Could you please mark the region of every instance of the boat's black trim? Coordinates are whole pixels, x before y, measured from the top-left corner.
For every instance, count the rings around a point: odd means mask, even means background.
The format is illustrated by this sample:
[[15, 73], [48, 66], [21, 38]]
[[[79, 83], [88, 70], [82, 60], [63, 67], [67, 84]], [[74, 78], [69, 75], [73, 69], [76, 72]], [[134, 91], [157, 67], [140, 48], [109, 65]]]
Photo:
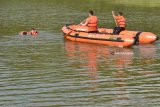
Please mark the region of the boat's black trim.
[[156, 39], [157, 40], [160, 38], [157, 36]]
[[135, 40], [134, 44], [140, 43], [139, 42], [139, 37], [142, 32], [137, 32], [137, 33], [134, 38]]
[[120, 42], [124, 42], [125, 41], [120, 39], [122, 38], [115, 38], [117, 39], [111, 38], [108, 39], [96, 38], [85, 37], [79, 36], [77, 33], [76, 35], [72, 36], [74, 35], [67, 35], [74, 38], [80, 38], [84, 39], [95, 40], [108, 41]]

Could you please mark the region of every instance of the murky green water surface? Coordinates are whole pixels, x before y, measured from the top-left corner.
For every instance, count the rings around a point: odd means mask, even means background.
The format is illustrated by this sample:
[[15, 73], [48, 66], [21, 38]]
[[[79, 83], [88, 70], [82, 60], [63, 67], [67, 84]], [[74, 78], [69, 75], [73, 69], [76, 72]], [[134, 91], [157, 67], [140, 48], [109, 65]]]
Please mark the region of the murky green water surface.
[[[76, 43], [63, 40], [63, 36], [61, 31], [61, 27], [66, 24], [73, 23], [78, 23], [87, 17], [88, 13], [88, 10], [93, 9], [99, 18], [99, 26], [103, 27], [112, 28], [115, 24], [111, 12], [112, 10], [117, 11], [122, 11], [127, 19], [127, 28], [131, 30], [146, 31], [152, 32], [158, 35], [160, 34], [160, 0], [123, 0], [119, 1], [115, 0], [0, 0], [0, 107], [36, 107], [40, 106], [49, 107], [159, 107], [160, 105], [160, 42], [158, 41], [153, 44], [142, 45], [138, 45], [127, 48], [110, 47], [101, 45], [82, 43]], [[17, 34], [21, 31], [29, 30], [33, 27], [39, 31], [38, 37], [26, 36], [22, 37]]]

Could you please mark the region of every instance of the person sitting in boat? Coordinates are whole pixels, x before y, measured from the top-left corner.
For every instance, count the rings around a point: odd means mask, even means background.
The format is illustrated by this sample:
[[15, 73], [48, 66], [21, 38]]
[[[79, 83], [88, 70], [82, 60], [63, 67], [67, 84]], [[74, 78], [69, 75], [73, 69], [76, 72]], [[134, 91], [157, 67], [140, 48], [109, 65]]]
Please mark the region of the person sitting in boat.
[[[81, 26], [84, 26], [81, 28], [81, 31], [83, 31], [84, 30], [85, 32], [98, 32], [98, 28], [97, 25], [98, 25], [98, 19], [97, 16], [94, 15], [94, 12], [92, 10], [89, 11], [89, 17], [87, 19], [80, 23]], [[82, 28], [84, 27], [85, 29]], [[77, 29], [78, 30], [78, 28]], [[82, 30], [83, 29], [83, 30]]]
[[28, 35], [37, 36], [38, 35], [38, 31], [33, 28], [32, 27], [31, 31], [27, 32], [28, 31], [22, 31], [18, 34], [21, 35]]
[[114, 13], [114, 11], [112, 11], [113, 16], [116, 22], [116, 26], [113, 31], [113, 34], [118, 34], [122, 31], [125, 30], [126, 26], [126, 21], [124, 17], [122, 12], [118, 12], [118, 13], [117, 17]]

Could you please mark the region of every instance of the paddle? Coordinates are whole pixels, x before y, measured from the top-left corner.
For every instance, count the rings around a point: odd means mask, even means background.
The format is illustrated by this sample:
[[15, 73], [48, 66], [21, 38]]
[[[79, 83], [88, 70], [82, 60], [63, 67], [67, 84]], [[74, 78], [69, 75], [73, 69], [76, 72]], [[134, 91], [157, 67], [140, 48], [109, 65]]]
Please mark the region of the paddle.
[[[85, 19], [84, 21], [77, 25], [77, 27], [76, 27], [66, 34], [65, 34], [64, 38], [68, 37], [66, 36], [68, 35], [72, 32], [76, 30], [79, 26], [80, 25], [81, 25], [87, 21], [89, 19]], [[67, 24], [66, 27], [68, 27]]]
[[[66, 36], [68, 35], [74, 31], [80, 26], [78, 25], [76, 25], [78, 26], [73, 29], [71, 29], [71, 31], [66, 34], [65, 34], [64, 38], [68, 37]], [[67, 25], [66, 27], [68, 27]]]
[[112, 13], [116, 26], [117, 28], [118, 26], [117, 22], [115, 18], [115, 14], [113, 10]]

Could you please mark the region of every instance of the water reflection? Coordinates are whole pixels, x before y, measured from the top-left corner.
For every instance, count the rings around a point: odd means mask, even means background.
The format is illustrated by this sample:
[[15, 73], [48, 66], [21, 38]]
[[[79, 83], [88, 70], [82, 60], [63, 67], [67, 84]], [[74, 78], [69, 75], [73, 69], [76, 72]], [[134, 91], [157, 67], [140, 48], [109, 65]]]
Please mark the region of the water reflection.
[[[86, 69], [79, 73], [83, 74], [81, 75], [87, 74], [85, 80], [84, 79], [80, 81], [82, 85], [87, 85], [89, 91], [93, 92], [92, 97], [96, 96], [100, 99], [98, 101], [93, 98], [91, 102], [95, 101], [96, 102], [101, 102], [105, 101], [110, 103], [115, 106], [123, 106], [138, 105], [135, 103], [137, 98], [138, 99], [143, 98], [143, 100], [148, 101], [148, 99], [145, 99], [146, 94], [142, 93], [144, 91], [140, 92], [137, 90], [143, 90], [147, 92], [149, 91], [148, 88], [143, 87], [144, 84], [147, 84], [147, 80], [143, 82], [140, 82], [139, 79], [153, 79], [153, 75], [157, 74], [158, 73], [151, 71], [153, 70], [147, 71], [146, 72], [147, 66], [144, 66], [150, 64], [150, 69], [155, 66], [155, 60], [151, 60], [152, 58], [155, 59], [155, 57], [157, 53], [157, 48], [156, 46], [152, 44], [135, 46], [131, 48], [124, 48], [110, 47], [102, 45], [83, 43], [69, 41], [65, 41], [65, 45], [66, 53], [67, 57], [71, 60], [75, 59], [80, 61], [79, 66], [81, 68], [82, 68]], [[145, 78], [146, 74], [149, 78]], [[150, 58], [151, 61], [149, 61]], [[142, 63], [145, 62], [147, 63]], [[141, 76], [143, 77], [138, 77]]]
[[[133, 49], [129, 48], [125, 48], [111, 47], [102, 45], [92, 44], [85, 43], [73, 42], [66, 40], [65, 43], [65, 48], [67, 52], [67, 56], [71, 58], [74, 58], [83, 60], [87, 62], [86, 65], [90, 72], [96, 72], [98, 68], [97, 69], [97, 64], [98, 64], [110, 67], [111, 66], [107, 66], [111, 64], [112, 64], [112, 68], [114, 69], [118, 68], [116, 69], [124, 68], [128, 65], [132, 63], [132, 58], [134, 54]], [[104, 63], [101, 63], [102, 62]]]
[[[79, 67], [83, 68], [87, 70], [87, 72], [86, 72], [92, 85], [92, 89], [96, 89], [96, 82], [98, 81], [97, 79], [99, 75], [99, 71], [100, 72], [104, 70], [108, 72], [108, 73], [111, 71], [116, 71], [114, 72], [115, 74], [113, 75], [117, 75], [118, 74], [120, 76], [124, 74], [125, 76], [125, 71], [124, 71], [127, 67], [129, 65], [132, 63], [132, 58], [134, 54], [132, 49], [128, 48], [124, 48], [110, 47], [104, 45], [90, 44], [86, 43], [74, 42], [66, 40], [65, 43], [65, 47], [67, 54], [66, 54], [70, 59], [71, 60], [75, 59], [80, 61]], [[83, 71], [82, 73], [84, 73]]]

